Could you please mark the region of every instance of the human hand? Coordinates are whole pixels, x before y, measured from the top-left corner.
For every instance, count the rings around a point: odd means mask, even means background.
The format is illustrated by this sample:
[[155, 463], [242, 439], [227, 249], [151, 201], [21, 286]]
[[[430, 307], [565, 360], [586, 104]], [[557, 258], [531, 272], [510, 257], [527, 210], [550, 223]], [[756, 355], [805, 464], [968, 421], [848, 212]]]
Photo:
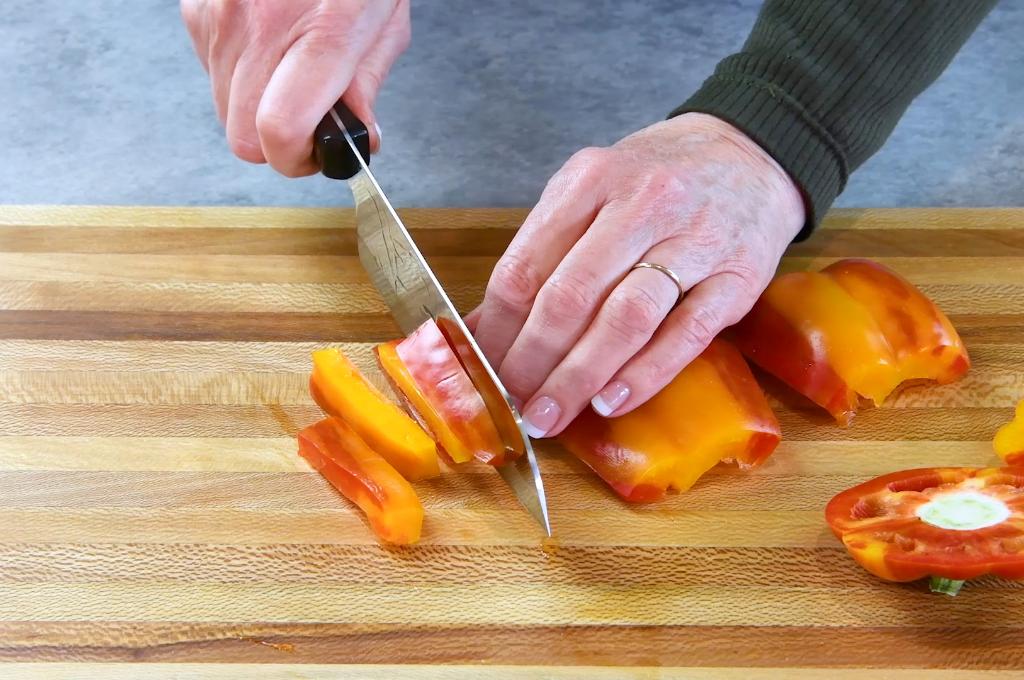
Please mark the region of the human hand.
[[[599, 414], [617, 416], [636, 408], [660, 391], [725, 328], [743, 317], [769, 282], [784, 251], [806, 220], [803, 199], [790, 177], [768, 154], [736, 128], [710, 115], [688, 113], [639, 131], [609, 147], [580, 150], [555, 174], [492, 274], [481, 306], [466, 318], [480, 346], [513, 396], [522, 402], [528, 432], [535, 437], [558, 435], [590, 402]], [[658, 263], [675, 272], [687, 294], [676, 307], [680, 289], [668, 275], [652, 269], [630, 270], [639, 261]]]
[[181, 11], [199, 57], [210, 76], [217, 113], [226, 131], [231, 150], [241, 159], [255, 163], [269, 163], [276, 171], [291, 177], [313, 174], [319, 170], [312, 156], [314, 128], [343, 93], [346, 104], [367, 125], [371, 135], [371, 150], [379, 149], [380, 135], [372, 108], [382, 82], [410, 39], [409, 0], [181, 0]]

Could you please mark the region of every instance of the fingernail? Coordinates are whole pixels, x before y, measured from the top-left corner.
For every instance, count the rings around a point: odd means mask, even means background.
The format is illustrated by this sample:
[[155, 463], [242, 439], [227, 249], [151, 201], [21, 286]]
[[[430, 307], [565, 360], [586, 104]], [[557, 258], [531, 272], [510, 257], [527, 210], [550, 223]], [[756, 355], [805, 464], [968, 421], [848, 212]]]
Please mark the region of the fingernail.
[[378, 123], [374, 121], [374, 127], [376, 131], [378, 140], [377, 153], [379, 153], [381, 148], [382, 142], [382, 134], [381, 129]]
[[607, 386], [592, 399], [591, 404], [593, 408], [599, 415], [607, 417], [626, 401], [631, 393], [630, 388], [622, 382], [616, 381]]
[[533, 438], [543, 438], [557, 423], [561, 414], [560, 406], [551, 398], [542, 396], [533, 401], [528, 407], [523, 417], [524, 425], [528, 435]]

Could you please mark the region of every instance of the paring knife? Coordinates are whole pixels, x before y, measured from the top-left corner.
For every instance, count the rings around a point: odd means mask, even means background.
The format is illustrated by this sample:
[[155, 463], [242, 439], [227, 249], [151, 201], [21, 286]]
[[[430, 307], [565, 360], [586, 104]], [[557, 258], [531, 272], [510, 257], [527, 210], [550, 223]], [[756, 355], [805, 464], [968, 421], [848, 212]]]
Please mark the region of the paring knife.
[[510, 462], [496, 467], [522, 504], [551, 537], [551, 529], [544, 488], [537, 461], [520, 416], [509, 395], [483, 354], [369, 169], [369, 136], [367, 127], [339, 100], [316, 128], [315, 152], [323, 174], [329, 178], [347, 180], [355, 200], [357, 223], [357, 241], [360, 260], [403, 333], [409, 334], [429, 319], [434, 319], [447, 337], [482, 398], [506, 446], [515, 456]]

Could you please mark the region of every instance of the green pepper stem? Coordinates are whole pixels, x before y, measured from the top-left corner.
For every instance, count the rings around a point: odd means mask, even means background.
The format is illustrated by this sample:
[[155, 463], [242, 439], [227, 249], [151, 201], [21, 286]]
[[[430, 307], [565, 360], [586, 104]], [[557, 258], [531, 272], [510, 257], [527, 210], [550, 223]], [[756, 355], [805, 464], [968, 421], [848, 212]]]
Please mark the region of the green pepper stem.
[[957, 595], [965, 581], [932, 576], [929, 585], [931, 592], [942, 593], [952, 596]]

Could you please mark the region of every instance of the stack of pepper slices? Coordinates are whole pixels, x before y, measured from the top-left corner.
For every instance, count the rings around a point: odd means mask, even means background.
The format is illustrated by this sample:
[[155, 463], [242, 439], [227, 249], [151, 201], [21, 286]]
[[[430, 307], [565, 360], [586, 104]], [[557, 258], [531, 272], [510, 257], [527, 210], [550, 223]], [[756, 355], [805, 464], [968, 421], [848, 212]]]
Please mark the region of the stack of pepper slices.
[[[970, 368], [969, 358], [959, 336], [945, 315], [911, 283], [879, 264], [858, 258], [838, 261], [819, 272], [796, 272], [777, 276], [745, 318], [712, 344], [651, 401], [623, 416], [607, 420], [587, 408], [559, 438], [564, 447], [593, 470], [624, 500], [637, 503], [657, 501], [670, 491], [685, 491], [718, 462], [730, 462], [749, 469], [764, 461], [782, 440], [779, 424], [744, 357], [829, 412], [840, 426], [848, 426], [862, 401], [879, 405], [903, 383], [928, 381], [944, 384], [957, 380]], [[424, 511], [410, 483], [440, 474], [439, 455], [454, 464], [475, 460], [496, 465], [507, 461], [507, 452], [483, 402], [438, 324], [428, 321], [410, 336], [377, 347], [378, 362], [413, 418], [367, 381], [339, 350], [314, 352], [311, 395], [329, 417], [299, 432], [299, 452], [336, 488], [364, 511], [372, 528], [386, 543], [409, 544], [419, 540]], [[1010, 467], [987, 469], [955, 468], [910, 470], [883, 476], [838, 494], [826, 507], [827, 522], [852, 555], [868, 571], [886, 580], [908, 581], [931, 576], [933, 590], [955, 594], [964, 580], [991, 573], [1009, 578], [1024, 578], [1024, 401], [1015, 420], [998, 433], [994, 448]]]

